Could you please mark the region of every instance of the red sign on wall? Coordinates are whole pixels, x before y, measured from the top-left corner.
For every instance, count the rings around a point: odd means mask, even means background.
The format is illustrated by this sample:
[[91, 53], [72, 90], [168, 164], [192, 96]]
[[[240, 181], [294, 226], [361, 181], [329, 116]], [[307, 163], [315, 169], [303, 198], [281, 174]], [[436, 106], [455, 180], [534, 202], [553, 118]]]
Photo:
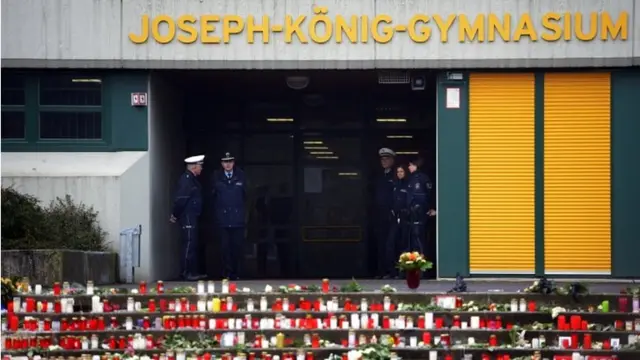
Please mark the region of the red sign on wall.
[[146, 106], [148, 105], [147, 100], [147, 93], [131, 93], [131, 105], [136, 107], [141, 106]]

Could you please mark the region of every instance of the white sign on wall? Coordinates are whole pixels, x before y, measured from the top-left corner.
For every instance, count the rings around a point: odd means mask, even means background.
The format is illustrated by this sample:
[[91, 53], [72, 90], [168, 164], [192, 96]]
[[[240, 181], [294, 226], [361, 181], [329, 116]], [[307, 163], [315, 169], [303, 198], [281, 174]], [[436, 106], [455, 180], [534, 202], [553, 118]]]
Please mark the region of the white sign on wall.
[[132, 93], [131, 96], [131, 105], [136, 107], [140, 107], [147, 106], [147, 93]]

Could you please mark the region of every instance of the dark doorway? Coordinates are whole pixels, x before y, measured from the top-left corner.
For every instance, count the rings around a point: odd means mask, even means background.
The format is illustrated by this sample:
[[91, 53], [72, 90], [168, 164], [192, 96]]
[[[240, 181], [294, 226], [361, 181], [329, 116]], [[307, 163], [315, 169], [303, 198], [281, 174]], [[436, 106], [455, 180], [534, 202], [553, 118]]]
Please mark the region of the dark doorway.
[[[402, 163], [419, 154], [426, 158], [428, 175], [435, 181], [435, 79], [425, 74], [428, 86], [423, 90], [412, 90], [410, 84], [379, 84], [378, 72], [371, 71], [316, 71], [302, 74], [309, 80], [305, 87], [297, 90], [291, 87], [302, 87], [300, 83], [287, 83], [287, 77], [301, 74], [273, 71], [246, 71], [202, 72], [177, 72], [173, 81], [186, 95], [185, 114], [185, 128], [187, 135], [187, 154], [205, 153], [208, 159], [203, 177], [205, 190], [209, 188], [208, 178], [219, 166], [218, 159], [221, 153], [229, 151], [235, 154], [238, 165], [245, 171], [249, 188], [245, 253], [246, 278], [291, 278], [328, 276], [334, 278], [365, 277], [373, 273], [374, 242], [372, 238], [370, 209], [372, 204], [373, 181], [380, 167], [377, 152], [380, 147], [389, 147], [398, 152], [398, 161]], [[201, 220], [208, 274], [218, 277], [220, 259], [211, 210], [206, 208]]]

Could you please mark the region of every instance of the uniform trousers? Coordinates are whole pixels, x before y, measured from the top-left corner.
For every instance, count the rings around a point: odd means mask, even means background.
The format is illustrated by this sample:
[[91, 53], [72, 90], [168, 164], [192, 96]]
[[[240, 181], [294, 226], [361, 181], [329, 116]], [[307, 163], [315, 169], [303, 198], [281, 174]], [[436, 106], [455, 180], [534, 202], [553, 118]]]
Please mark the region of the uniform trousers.
[[196, 275], [199, 273], [198, 258], [199, 241], [198, 234], [197, 217], [186, 215], [180, 221], [181, 231], [183, 246], [183, 257], [181, 263], [181, 276]]
[[219, 227], [219, 235], [221, 242], [221, 248], [223, 267], [223, 277], [234, 280], [240, 276], [241, 269], [241, 265], [244, 259], [243, 251], [245, 228], [243, 227]]

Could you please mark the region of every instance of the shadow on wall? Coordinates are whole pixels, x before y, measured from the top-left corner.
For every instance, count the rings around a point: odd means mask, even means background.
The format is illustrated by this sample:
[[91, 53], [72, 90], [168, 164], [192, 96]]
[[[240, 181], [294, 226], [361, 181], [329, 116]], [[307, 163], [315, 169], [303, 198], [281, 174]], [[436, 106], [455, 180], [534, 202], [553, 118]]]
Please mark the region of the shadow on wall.
[[176, 225], [172, 224], [168, 221], [173, 201], [173, 196], [178, 178], [184, 169], [183, 160], [187, 157], [185, 139], [182, 126], [183, 122], [182, 115], [183, 103], [182, 94], [176, 91], [170, 79], [158, 73], [154, 73], [150, 76], [149, 95], [149, 139], [151, 206], [151, 225], [147, 232], [149, 241], [145, 244], [146, 250], [141, 253], [151, 260], [152, 268], [149, 280], [159, 280], [174, 279], [179, 275], [182, 249], [179, 231]]

